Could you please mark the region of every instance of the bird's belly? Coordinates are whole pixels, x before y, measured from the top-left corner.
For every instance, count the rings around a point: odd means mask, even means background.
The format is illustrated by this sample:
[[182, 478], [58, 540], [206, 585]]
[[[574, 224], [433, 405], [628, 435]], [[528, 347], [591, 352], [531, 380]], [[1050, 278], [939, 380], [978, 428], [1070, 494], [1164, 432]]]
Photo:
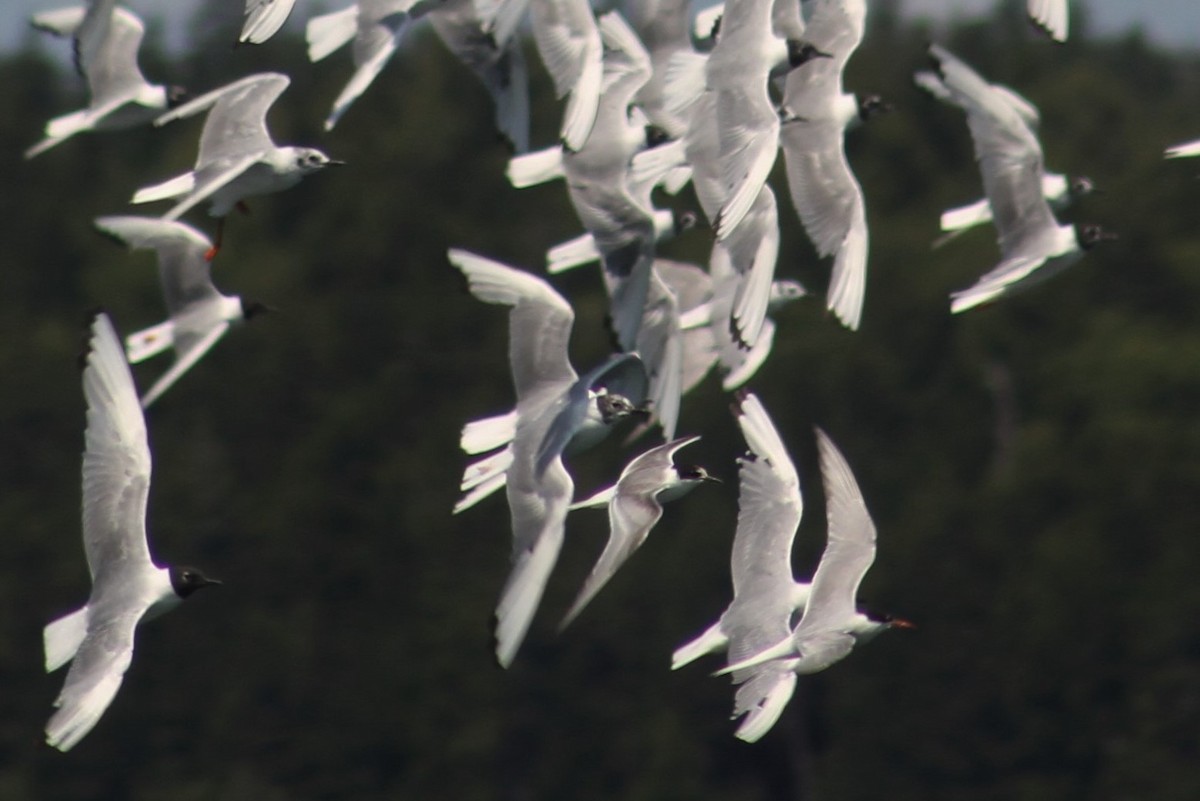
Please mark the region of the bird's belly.
[[118, 131], [150, 124], [157, 116], [163, 113], [163, 109], [148, 107], [135, 102], [130, 102], [97, 119], [94, 126], [95, 131]]
[[212, 195], [212, 216], [224, 216], [241, 200], [247, 197], [272, 193], [290, 188], [299, 182], [301, 176], [297, 173], [290, 174], [277, 172], [269, 165], [261, 162], [253, 165]]

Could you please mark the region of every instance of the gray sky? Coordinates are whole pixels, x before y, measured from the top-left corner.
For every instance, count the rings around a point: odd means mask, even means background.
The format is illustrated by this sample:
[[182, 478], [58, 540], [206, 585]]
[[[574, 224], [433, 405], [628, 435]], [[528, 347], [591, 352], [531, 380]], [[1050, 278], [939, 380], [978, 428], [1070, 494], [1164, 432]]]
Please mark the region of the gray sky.
[[[1104, 33], [1116, 33], [1139, 24], [1153, 40], [1167, 44], [1200, 47], [1200, 0], [1087, 0], [1081, 4], [1088, 9], [1097, 28]], [[242, 7], [242, 0], [126, 0], [126, 4], [145, 18], [166, 15], [173, 38], [181, 36], [184, 25], [200, 1], [215, 6]], [[28, 17], [38, 11], [73, 4], [68, 0], [4, 0], [0, 18], [0, 48], [10, 48], [20, 41], [24, 34]], [[993, 7], [995, 0], [902, 0], [908, 13], [942, 18], [955, 15], [970, 16], [985, 13]], [[298, 27], [310, 9], [317, 4], [314, 0], [297, 0], [297, 10], [289, 25]], [[319, 4], [325, 8], [334, 8], [349, 4], [349, 0], [326, 0]]]

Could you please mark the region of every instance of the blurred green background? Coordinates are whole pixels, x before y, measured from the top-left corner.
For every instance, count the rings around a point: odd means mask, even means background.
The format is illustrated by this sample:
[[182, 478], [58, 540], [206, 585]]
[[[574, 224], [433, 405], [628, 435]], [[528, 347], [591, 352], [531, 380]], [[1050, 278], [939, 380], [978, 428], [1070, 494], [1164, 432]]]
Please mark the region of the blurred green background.
[[[736, 510], [736, 457], [743, 447], [715, 376], [685, 399], [679, 433], [705, 436], [681, 455], [727, 479], [669, 507], [647, 544], [562, 636], [554, 629], [604, 543], [605, 515], [579, 511], [527, 642], [507, 673], [492, 664], [488, 620], [508, 570], [508, 513], [500, 496], [454, 518], [461, 424], [512, 407], [505, 312], [470, 298], [444, 252], [460, 246], [539, 272], [545, 248], [579, 232], [561, 183], [520, 191], [508, 187], [486, 93], [424, 26], [330, 135], [319, 124], [351, 69], [344, 53], [312, 66], [298, 37], [232, 50], [239, 16], [168, 55], [152, 31], [141, 61], [148, 78], [203, 91], [254, 71], [283, 70], [293, 81], [268, 118], [277, 142], [315, 145], [349, 163], [231, 217], [213, 275], [220, 289], [282, 309], [232, 333], [150, 411], [148, 425], [155, 466], [148, 518], [152, 550], [161, 560], [197, 564], [226, 584], [138, 633], [137, 654], [120, 694], [92, 734], [66, 756], [40, 744], [63, 675], [42, 673], [41, 626], [85, 601], [89, 586], [78, 526], [83, 412], [77, 364], [86, 309], [104, 305], [124, 334], [163, 319], [152, 254], [130, 254], [91, 229], [98, 214], [164, 212], [126, 206], [133, 191], [191, 168], [201, 121], [72, 140], [27, 164], [20, 156], [47, 120], [86, 102], [63, 43], [31, 44], [0, 59], [0, 374], [0, 554], [0, 799], [256, 800], [345, 799], [867, 800], [1200, 799], [1200, 332], [1200, 162], [1164, 162], [1163, 147], [1200, 136], [1200, 56], [1159, 50], [1137, 36], [1098, 41], [1078, 14], [1066, 47], [1037, 38], [1011, 2], [993, 19], [938, 34], [939, 42], [1040, 105], [1047, 167], [1091, 176], [1107, 193], [1086, 198], [1066, 217], [1104, 223], [1122, 237], [1030, 294], [951, 318], [947, 295], [992, 267], [998, 254], [989, 230], [931, 251], [940, 210], [978, 198], [981, 189], [963, 116], [911, 87], [931, 33], [873, 3], [867, 38], [846, 72], [849, 89], [880, 92], [899, 108], [849, 136], [847, 150], [867, 197], [872, 246], [864, 325], [851, 334], [810, 298], [780, 313], [774, 355], [749, 386], [763, 398], [797, 461], [809, 506], [796, 543], [796, 575], [808, 575], [825, 542], [812, 424], [826, 428], [852, 464], [879, 529], [879, 555], [862, 588], [865, 600], [918, 622], [919, 630], [885, 636], [825, 673], [805, 678], [776, 729], [753, 747], [732, 738], [730, 685], [707, 676], [718, 658], [671, 673], [669, 653], [711, 623], [730, 600], [728, 561]], [[553, 280], [578, 308], [572, 356], [584, 368], [604, 355], [603, 296], [593, 269]], [[790, 211], [780, 165], [775, 174], [784, 236], [778, 271], [821, 294], [828, 276]], [[581, 495], [614, 478], [629, 455], [617, 437], [570, 463]], [[537, 147], [553, 142], [559, 110], [530, 43]], [[698, 230], [662, 249], [665, 256], [704, 263], [712, 233]], [[143, 390], [166, 365], [156, 359], [134, 371]], [[189, 221], [212, 234], [215, 222], [196, 212]]]

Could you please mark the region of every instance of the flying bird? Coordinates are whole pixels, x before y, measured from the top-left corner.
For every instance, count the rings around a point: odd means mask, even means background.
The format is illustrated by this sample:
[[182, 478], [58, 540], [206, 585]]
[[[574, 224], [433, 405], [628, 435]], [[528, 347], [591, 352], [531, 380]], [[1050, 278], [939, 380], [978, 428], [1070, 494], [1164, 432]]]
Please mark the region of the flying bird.
[[221, 294], [213, 285], [210, 262], [204, 256], [211, 248], [211, 242], [195, 229], [181, 222], [129, 216], [109, 216], [95, 219], [95, 227], [135, 250], [146, 249], [156, 251], [159, 278], [168, 312], [168, 319], [162, 323], [132, 334], [126, 338], [126, 354], [130, 363], [137, 363], [168, 349], [174, 349], [175, 361], [172, 367], [158, 379], [141, 400], [142, 408], [147, 408], [208, 352], [232, 326], [271, 309], [263, 304]]
[[60, 9], [36, 15], [31, 20], [33, 27], [56, 35], [74, 37], [77, 67], [88, 83], [90, 99], [86, 109], [52, 119], [45, 126], [45, 139], [26, 150], [23, 156], [30, 159], [79, 133], [91, 130], [122, 130], [150, 124], [158, 115], [182, 101], [184, 89], [148, 83], [138, 67], [137, 57], [144, 32], [142, 21], [131, 12], [104, 0], [97, 0], [90, 5]]
[[183, 198], [161, 218], [173, 221], [206, 199], [210, 204], [210, 215], [219, 218], [215, 243], [206, 256], [210, 261], [221, 247], [225, 216], [246, 197], [281, 191], [296, 185], [305, 176], [329, 166], [342, 164], [314, 148], [288, 146], [280, 147], [274, 143], [266, 126], [266, 115], [270, 107], [289, 84], [289, 77], [279, 73], [260, 73], [243, 78], [191, 100], [154, 120], [156, 126], [209, 111], [200, 137], [199, 152], [194, 170], [160, 184], [138, 190], [131, 201], [136, 204], [174, 198]]
[[319, 61], [351, 42], [355, 72], [334, 102], [324, 124], [325, 130], [331, 130], [352, 105], [367, 89], [390, 60], [413, 22], [437, 6], [437, 0], [360, 0], [341, 10], [311, 18], [306, 27], [309, 61]]
[[1031, 287], [1065, 270], [1098, 242], [1116, 237], [1094, 224], [1075, 226], [1059, 225], [1043, 193], [1044, 163], [1041, 146], [1030, 125], [1029, 106], [1011, 91], [988, 83], [966, 64], [935, 43], [928, 51], [946, 98], [965, 110], [990, 209], [993, 214], [1003, 260], [972, 286], [951, 294], [951, 311], [957, 313]]
[[678, 450], [698, 440], [700, 436], [690, 436], [657, 446], [635, 457], [624, 468], [617, 482], [586, 499], [570, 505], [570, 509], [593, 508], [607, 508], [610, 525], [609, 540], [561, 624], [561, 629], [569, 625], [629, 558], [646, 540], [663, 513], [662, 504], [681, 497], [703, 482], [719, 482], [702, 467], [676, 465], [672, 459]]
[[500, 42], [488, 36], [474, 0], [443, 0], [425, 14], [431, 26], [449, 50], [481, 80], [495, 105], [495, 125], [516, 153], [529, 151], [529, 134], [530, 120], [528, 71], [520, 42], [512, 39]]
[[[568, 98], [560, 128], [560, 137], [565, 149], [579, 151], [590, 136], [601, 98], [603, 77], [603, 44], [594, 13], [587, 0], [506, 0], [502, 5], [514, 9], [523, 8], [528, 2], [534, 40], [541, 58], [554, 84], [556, 96], [560, 99]], [[505, 12], [505, 19], [514, 12]]]
[[[1089, 177], [1081, 175], [1073, 176], [1046, 172], [1042, 178], [1042, 193], [1054, 212], [1064, 211], [1076, 200], [1091, 193], [1100, 191]], [[987, 197], [946, 211], [940, 217], [940, 229], [947, 233], [934, 242], [935, 249], [973, 227], [993, 221], [993, 215]], [[998, 95], [1005, 95], [1032, 130], [1036, 131], [1040, 124], [1040, 113], [1034, 104], [1013, 90], [1000, 84], [992, 84], [993, 91]], [[918, 71], [914, 76], [914, 82], [921, 88], [936, 98], [952, 105], [956, 105], [952, 94], [937, 74], [929, 71]]]
[[504, 483], [511, 516], [513, 566], [496, 609], [496, 661], [508, 668], [526, 634], [562, 545], [565, 520], [575, 487], [561, 457], [569, 443], [582, 448], [602, 437], [614, 423], [639, 411], [633, 400], [602, 385], [607, 375], [641, 363], [635, 353], [618, 354], [580, 377], [568, 361], [567, 346], [575, 314], [569, 304], [541, 278], [462, 250], [452, 249], [448, 260], [466, 276], [471, 293], [482, 301], [511, 307], [509, 355], [517, 401], [508, 463]]
[[192, 567], [160, 567], [152, 560], [147, 546], [145, 522], [151, 463], [143, 414], [120, 342], [107, 316], [100, 313], [92, 322], [90, 347], [83, 374], [83, 389], [88, 407], [82, 472], [83, 486], [82, 521], [84, 546], [93, 588], [85, 606], [48, 624], [43, 632], [47, 672], [72, 663], [45, 731], [48, 744], [67, 752], [94, 727], [115, 696], [132, 659], [134, 632], [139, 623], [161, 615], [201, 588], [219, 583]]
[[[809, 585], [794, 580], [791, 565], [793, 540], [802, 515], [803, 505], [798, 474], [775, 426], [757, 396], [742, 393], [734, 411], [750, 451], [739, 460], [739, 509], [731, 561], [734, 599], [719, 619], [698, 637], [674, 651], [671, 669], [679, 668], [708, 653], [727, 650], [729, 659], [735, 661], [754, 654], [788, 636], [793, 615], [804, 608], [809, 596]], [[734, 718], [746, 715], [735, 735], [750, 742], [759, 739], [774, 724], [793, 692], [797, 675], [784, 664], [770, 664], [737, 673]]]
[[648, 80], [651, 70], [649, 57], [636, 35], [617, 11], [602, 15], [597, 25], [604, 45], [602, 67], [604, 90], [590, 133], [580, 147], [563, 146], [562, 167], [570, 200], [582, 225], [592, 236], [602, 257], [605, 285], [610, 297], [610, 321], [620, 348], [634, 350], [648, 294], [656, 237], [654, 211], [649, 204], [649, 187], [635, 195], [628, 178], [632, 156], [648, 146], [646, 120], [638, 109], [630, 110], [634, 96]]
[[[769, 669], [803, 675], [821, 671], [849, 655], [856, 644], [868, 641], [889, 628], [912, 628], [914, 624], [898, 618], [859, 610], [856, 601], [859, 585], [876, 556], [876, 531], [858, 486], [844, 458], [828, 436], [818, 428], [816, 432], [825, 493], [828, 532], [826, 547], [810, 584], [800, 622], [783, 640], [742, 659], [730, 653], [732, 663], [714, 675], [733, 673], [735, 684], [753, 680], [756, 675], [746, 671]], [[739, 730], [738, 736], [748, 740], [759, 739], [773, 723], [786, 700], [772, 695], [762, 706], [764, 719], [747, 731]], [[768, 708], [774, 717], [765, 719]], [[751, 724], [749, 718], [742, 729]], [[739, 676], [748, 678], [739, 683]]]
[[843, 90], [843, 74], [846, 64], [861, 42], [865, 26], [866, 0], [814, 0], [809, 10], [806, 37], [813, 47], [831, 57], [815, 60], [787, 74], [782, 105], [780, 140], [787, 170], [787, 183], [792, 202], [810, 240], [820, 255], [834, 257], [826, 305], [848, 329], [856, 330], [860, 325], [865, 296], [869, 240], [862, 190], [848, 163], [844, 148], [845, 131], [891, 107], [874, 94], [861, 97]]

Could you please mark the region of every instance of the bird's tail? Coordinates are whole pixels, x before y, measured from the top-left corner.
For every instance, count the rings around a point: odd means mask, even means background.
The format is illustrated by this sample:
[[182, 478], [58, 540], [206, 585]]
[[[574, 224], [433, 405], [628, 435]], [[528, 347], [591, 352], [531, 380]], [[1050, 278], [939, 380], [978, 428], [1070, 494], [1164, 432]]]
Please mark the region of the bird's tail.
[[967, 229], [990, 221], [992, 217], [990, 205], [986, 199], [982, 199], [977, 202], [945, 211], [940, 217], [940, 226], [943, 231], [948, 232]]
[[563, 176], [562, 157], [563, 153], [561, 145], [547, 148], [511, 158], [505, 173], [513, 187], [524, 188], [547, 182]]
[[130, 363], [137, 363], [156, 355], [173, 346], [173, 323], [169, 320], [159, 324], [128, 335], [125, 342], [127, 359]]
[[628, 183], [642, 185], [647, 184], [656, 185], [666, 177], [672, 175], [679, 169], [687, 170], [690, 177], [690, 169], [687, 160], [684, 140], [675, 140], [640, 152], [633, 157], [628, 178]]
[[557, 274], [599, 260], [601, 256], [596, 246], [595, 240], [592, 234], [586, 233], [575, 238], [559, 244], [547, 250], [547, 269], [550, 274]]
[[453, 507], [453, 514], [459, 514], [505, 486], [507, 478], [507, 471], [513, 460], [511, 446], [473, 462], [465, 468], [459, 489], [465, 493]]
[[719, 622], [714, 624], [698, 637], [676, 649], [672, 656], [671, 670], [675, 670], [688, 664], [704, 655], [718, 651], [728, 645], [728, 637], [721, 631]]
[[794, 691], [798, 675], [791, 670], [780, 672], [771, 670], [761, 672], [739, 688], [735, 698], [734, 718], [744, 713], [746, 716], [735, 733], [736, 737], [746, 742], [755, 742], [765, 735], [777, 721]]
[[24, 153], [24, 159], [31, 159], [71, 137], [91, 127], [91, 118], [87, 110], [82, 110], [54, 118], [49, 121], [45, 128], [46, 138], [28, 149]]
[[46, 135], [53, 138], [63, 139], [68, 137], [88, 128], [90, 124], [90, 115], [87, 109], [56, 117], [48, 122], [45, 129]]
[[195, 185], [195, 174], [190, 172], [168, 180], [160, 184], [139, 189], [134, 195], [130, 203], [137, 204], [173, 198], [184, 196], [192, 191]]
[[53, 621], [44, 628], [45, 667], [47, 672], [53, 672], [68, 662], [74, 657], [86, 635], [88, 623], [87, 617], [88, 607], [84, 607]]
[[357, 4], [353, 4], [345, 9], [311, 18], [306, 25], [306, 40], [308, 44], [308, 54], [310, 61], [315, 62], [323, 59], [340, 48], [353, 39], [357, 31], [357, 18], [358, 8]]
[[509, 443], [515, 435], [517, 416], [515, 410], [508, 413], [480, 419], [468, 422], [463, 428], [460, 439], [460, 447], [467, 454], [478, 454], [493, 450]]
[[580, 501], [574, 502], [569, 506], [569, 510], [575, 510], [585, 508], [597, 508], [606, 507], [616, 495], [616, 485], [611, 485]]

